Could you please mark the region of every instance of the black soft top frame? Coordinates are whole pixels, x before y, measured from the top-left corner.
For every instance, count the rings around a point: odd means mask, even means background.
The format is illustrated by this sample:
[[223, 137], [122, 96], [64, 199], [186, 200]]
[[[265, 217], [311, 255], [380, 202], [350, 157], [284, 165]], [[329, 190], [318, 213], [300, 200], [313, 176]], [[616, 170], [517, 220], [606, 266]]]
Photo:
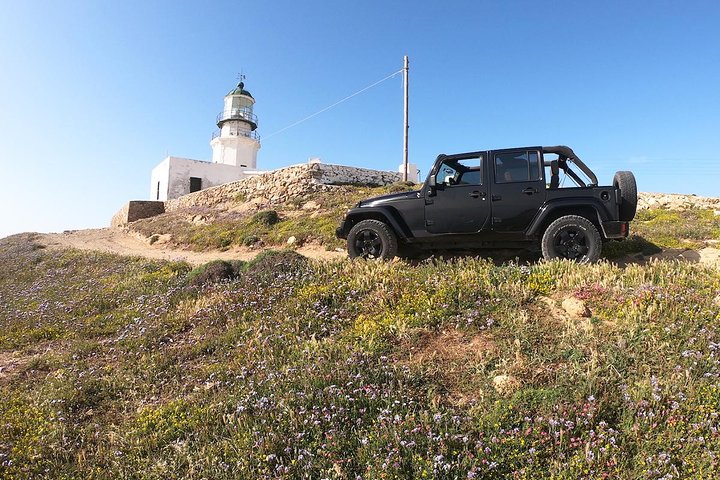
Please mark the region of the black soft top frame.
[[570, 147], [564, 146], [551, 146], [547, 147], [542, 147], [544, 153], [553, 153], [558, 155], [558, 166], [576, 182], [581, 186], [586, 186], [584, 182], [572, 171], [567, 163], [568, 160], [577, 166], [588, 178], [591, 182], [590, 186], [598, 186], [598, 181], [596, 175], [579, 158]]

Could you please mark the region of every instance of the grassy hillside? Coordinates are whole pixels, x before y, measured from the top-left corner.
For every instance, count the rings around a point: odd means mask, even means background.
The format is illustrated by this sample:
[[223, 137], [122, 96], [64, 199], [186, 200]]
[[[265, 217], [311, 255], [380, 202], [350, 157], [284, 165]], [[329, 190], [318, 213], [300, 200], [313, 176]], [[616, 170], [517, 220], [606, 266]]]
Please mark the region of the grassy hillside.
[[[240, 198], [231, 199], [220, 207], [194, 207], [138, 221], [130, 225], [132, 230], [150, 239], [152, 243], [164, 237], [166, 242], [177, 247], [201, 251], [242, 246], [259, 249], [286, 246], [288, 238], [295, 237], [295, 245], [312, 244], [322, 245], [329, 250], [345, 247], [344, 241], [335, 238], [335, 230], [345, 212], [361, 199], [394, 192], [411, 190], [418, 187], [403, 182], [383, 187], [342, 186], [331, 192], [318, 192], [278, 205], [257, 205]], [[614, 259], [629, 254], [639, 253], [650, 255], [660, 252], [663, 248], [696, 249], [706, 246], [707, 241], [720, 240], [720, 216], [715, 215], [712, 209], [694, 209], [678, 211], [657, 208], [640, 210], [631, 226], [631, 238], [622, 243], [612, 242], [606, 245], [603, 252], [606, 258]]]
[[[578, 265], [563, 262], [497, 265], [485, 259], [431, 260], [417, 264], [357, 262], [314, 263], [291, 252], [269, 253], [248, 264], [216, 265], [193, 271], [186, 265], [94, 253], [40, 248], [29, 234], [0, 241], [0, 478], [430, 478], [453, 479], [478, 478], [717, 478], [720, 473], [720, 273], [699, 265], [662, 262], [620, 268], [609, 263]], [[590, 310], [589, 316], [573, 316], [561, 304], [565, 300]], [[212, 272], [233, 277], [215, 283]], [[660, 220], [647, 217], [648, 229]]]
[[380, 187], [342, 186], [333, 191], [313, 193], [279, 205], [258, 205], [248, 202], [242, 197], [232, 199], [220, 207], [193, 207], [134, 222], [130, 227], [135, 231], [149, 238], [170, 235], [170, 244], [195, 250], [226, 249], [234, 246], [263, 247], [285, 245], [290, 236], [296, 237], [296, 245], [311, 243], [322, 245], [329, 249], [343, 247], [345, 243], [335, 237], [335, 230], [346, 211], [362, 199], [394, 192], [407, 191], [417, 187], [412, 184], [400, 182], [392, 185]]

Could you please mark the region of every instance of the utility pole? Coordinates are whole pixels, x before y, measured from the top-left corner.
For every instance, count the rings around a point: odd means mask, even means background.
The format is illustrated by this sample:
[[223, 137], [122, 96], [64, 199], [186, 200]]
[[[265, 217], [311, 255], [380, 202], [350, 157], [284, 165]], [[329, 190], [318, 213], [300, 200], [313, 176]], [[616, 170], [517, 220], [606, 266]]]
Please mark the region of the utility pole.
[[403, 181], [408, 181], [408, 143], [409, 121], [409, 62], [408, 57], [406, 54], [404, 57], [403, 78], [404, 82], [404, 124], [403, 147]]

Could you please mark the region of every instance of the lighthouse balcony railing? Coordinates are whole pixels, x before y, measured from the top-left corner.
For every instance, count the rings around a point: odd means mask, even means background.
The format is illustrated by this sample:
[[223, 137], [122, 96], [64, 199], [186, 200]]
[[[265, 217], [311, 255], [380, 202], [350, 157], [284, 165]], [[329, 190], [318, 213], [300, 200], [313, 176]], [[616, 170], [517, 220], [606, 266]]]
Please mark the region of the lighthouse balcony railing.
[[[256, 131], [249, 131], [241, 129], [230, 129], [226, 131], [230, 137], [240, 136], [248, 138], [255, 140], [259, 140], [260, 138]], [[212, 135], [211, 140], [217, 138], [221, 136], [221, 130], [216, 130]]]
[[216, 120], [216, 124], [227, 120], [244, 120], [249, 122], [257, 126], [257, 117], [250, 109], [242, 108], [235, 108], [233, 109], [224, 111], [218, 114]]

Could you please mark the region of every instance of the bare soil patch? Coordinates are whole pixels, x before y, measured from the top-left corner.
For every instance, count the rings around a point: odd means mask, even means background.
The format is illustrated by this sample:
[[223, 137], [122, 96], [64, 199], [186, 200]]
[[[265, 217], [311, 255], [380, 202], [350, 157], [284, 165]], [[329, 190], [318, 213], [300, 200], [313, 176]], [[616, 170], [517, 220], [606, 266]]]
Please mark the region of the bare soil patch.
[[497, 354], [497, 349], [491, 337], [486, 334], [470, 334], [453, 329], [439, 333], [427, 331], [419, 331], [419, 336], [407, 341], [397, 350], [404, 353], [402, 357], [397, 359], [398, 363], [436, 378], [447, 391], [444, 397], [452, 403], [459, 405], [466, 404], [482, 400], [484, 396], [480, 383], [485, 383], [486, 379], [482, 375], [478, 378], [477, 373], [484, 371], [486, 363]]
[[[127, 229], [109, 227], [107, 228], [70, 231], [62, 233], [39, 234], [36, 241], [49, 248], [73, 248], [83, 250], [90, 250], [114, 253], [119, 255], [134, 256], [173, 261], [184, 261], [194, 265], [200, 265], [216, 259], [233, 260], [251, 260], [263, 250], [244, 247], [235, 247], [224, 251], [216, 250], [200, 252], [172, 248], [161, 241], [150, 244], [150, 239], [131, 233]], [[309, 244], [295, 249], [299, 253], [312, 259], [327, 260], [341, 259], [347, 255], [343, 252], [329, 251], [321, 246]]]
[[692, 263], [696, 263], [711, 267], [720, 268], [720, 249], [713, 247], [706, 247], [699, 249], [689, 249], [667, 248], [657, 253], [651, 255], [633, 254], [627, 256], [611, 260], [615, 263], [621, 266], [625, 266], [629, 264], [639, 264], [643, 265], [655, 260], [674, 261]]

